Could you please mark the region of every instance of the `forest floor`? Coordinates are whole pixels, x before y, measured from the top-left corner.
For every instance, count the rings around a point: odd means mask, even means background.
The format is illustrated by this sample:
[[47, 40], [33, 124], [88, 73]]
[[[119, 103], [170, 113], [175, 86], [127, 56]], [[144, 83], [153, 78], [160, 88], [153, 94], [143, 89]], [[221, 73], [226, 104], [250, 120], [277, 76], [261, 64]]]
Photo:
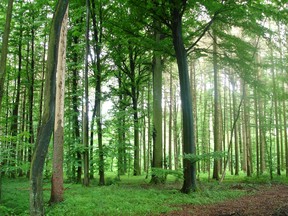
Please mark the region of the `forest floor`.
[[213, 204], [203, 205], [198, 205], [188, 204], [176, 206], [180, 209], [162, 215], [176, 216], [174, 215], [189, 216], [187, 215], [199, 216], [231, 216], [229, 215], [238, 216], [264, 216], [268, 215], [277, 216], [288, 216], [288, 185], [276, 184], [276, 185], [255, 187], [256, 188], [251, 187], [250, 189], [244, 188], [240, 185], [235, 185], [235, 190], [247, 190], [248, 194], [239, 198], [232, 200], [228, 200]]

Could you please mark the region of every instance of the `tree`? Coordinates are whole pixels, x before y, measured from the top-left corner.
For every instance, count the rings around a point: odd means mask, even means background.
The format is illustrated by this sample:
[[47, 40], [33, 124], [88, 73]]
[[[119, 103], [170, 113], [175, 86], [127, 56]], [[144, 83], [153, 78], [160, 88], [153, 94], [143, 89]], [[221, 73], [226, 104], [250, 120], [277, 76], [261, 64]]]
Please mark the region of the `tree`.
[[[8, 49], [8, 42], [10, 31], [10, 27], [12, 16], [13, 0], [9, 0], [6, 14], [6, 20], [3, 37], [2, 42], [1, 52], [0, 67], [0, 112], [1, 114], [2, 106], [2, 102], [4, 91], [4, 86], [6, 70], [6, 65]], [[2, 162], [0, 159], [0, 199], [1, 201], [2, 187]], [[0, 153], [1, 156], [1, 152]]]
[[[154, 51], [153, 64], [153, 157], [152, 168], [162, 168], [163, 164], [162, 153], [162, 148], [163, 144], [162, 143], [162, 70], [161, 55], [157, 52]], [[160, 176], [154, 173], [153, 172], [151, 182], [155, 183], [156, 184], [164, 181], [164, 176]], [[156, 43], [160, 43], [160, 33], [156, 31], [155, 37], [156, 39]], [[158, 26], [157, 29], [159, 28]]]
[[[97, 131], [98, 142], [99, 152], [99, 185], [105, 185], [104, 165], [104, 154], [102, 136], [103, 138], [102, 121], [102, 107], [101, 109], [102, 93], [101, 89], [102, 87], [102, 68], [101, 61], [102, 47], [103, 25], [103, 21], [104, 17], [103, 13], [104, 7], [102, 1], [99, 1], [99, 8], [96, 12], [96, 7], [95, 0], [91, 0], [91, 6], [92, 24], [94, 43], [93, 50], [96, 55], [95, 59], [93, 68], [94, 70], [94, 76], [96, 81], [95, 84], [95, 101], [91, 123], [91, 133], [90, 138], [91, 136], [90, 144], [91, 148], [91, 155], [93, 155], [93, 143], [94, 125], [95, 117], [96, 115]], [[91, 165], [92, 171], [93, 169], [93, 165]]]
[[63, 184], [63, 158], [64, 154], [63, 150], [64, 140], [64, 100], [65, 78], [66, 56], [66, 42], [67, 36], [68, 6], [64, 17], [62, 25], [59, 46], [59, 51], [57, 64], [56, 87], [56, 93], [55, 112], [54, 135], [53, 162], [52, 181], [50, 203], [57, 203], [63, 201], [63, 193], [64, 189]]
[[[220, 114], [221, 116], [219, 98], [220, 98], [219, 91], [219, 82], [218, 75], [219, 71], [218, 67], [217, 48], [217, 37], [213, 30], [213, 37], [214, 35], [213, 42], [213, 61], [214, 81], [214, 128], [213, 126], [214, 132], [214, 151], [220, 151], [221, 147], [221, 140], [220, 121]], [[219, 180], [220, 162], [218, 158], [214, 158], [213, 175], [213, 179]]]
[[88, 60], [90, 46], [89, 43], [90, 20], [90, 1], [86, 0], [86, 30], [85, 37], [86, 41], [85, 60], [84, 81], [84, 91], [83, 112], [82, 110], [83, 118], [83, 138], [84, 150], [83, 154], [84, 170], [84, 176], [83, 185], [88, 187], [89, 183], [89, 134], [89, 125], [88, 127], [89, 121], [88, 116], [89, 108], [88, 106], [89, 102], [88, 81], [88, 73], [89, 69]]
[[58, 55], [60, 36], [62, 26], [62, 22], [68, 6], [68, 0], [59, 0], [57, 3], [50, 30], [48, 50], [47, 67], [45, 80], [44, 97], [44, 111], [42, 117], [42, 122], [38, 132], [37, 137], [36, 144], [31, 165], [30, 178], [31, 182], [30, 199], [30, 215], [44, 215], [43, 190], [42, 186], [43, 184], [43, 177], [42, 177], [45, 160], [45, 157], [47, 153], [50, 140], [54, 126], [55, 112], [55, 102], [56, 80], [56, 75], [58, 59]]

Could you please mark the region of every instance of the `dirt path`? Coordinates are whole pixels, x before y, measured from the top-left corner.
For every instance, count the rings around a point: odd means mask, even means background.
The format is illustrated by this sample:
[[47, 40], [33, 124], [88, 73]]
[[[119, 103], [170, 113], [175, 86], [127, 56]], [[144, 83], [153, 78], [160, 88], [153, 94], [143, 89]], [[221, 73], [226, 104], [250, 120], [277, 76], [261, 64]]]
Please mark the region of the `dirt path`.
[[288, 216], [288, 185], [274, 185], [270, 187], [260, 187], [258, 191], [250, 195], [244, 196], [238, 199], [234, 200], [230, 200], [218, 203], [219, 204], [197, 206], [193, 205], [186, 205], [180, 206], [182, 210], [175, 211], [165, 215], [177, 215], [186, 216], [190, 215], [197, 216], [227, 216], [231, 215], [240, 216], [264, 216], [268, 215], [279, 216]]

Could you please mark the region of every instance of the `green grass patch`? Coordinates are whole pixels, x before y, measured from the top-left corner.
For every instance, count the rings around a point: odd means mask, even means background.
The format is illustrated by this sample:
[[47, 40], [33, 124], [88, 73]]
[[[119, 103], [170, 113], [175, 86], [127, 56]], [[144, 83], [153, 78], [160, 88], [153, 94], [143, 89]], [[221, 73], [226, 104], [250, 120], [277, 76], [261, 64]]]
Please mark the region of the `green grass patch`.
[[[157, 215], [175, 210], [181, 205], [186, 204], [195, 204], [199, 205], [215, 203], [229, 199], [234, 199], [246, 194], [245, 188], [234, 187], [235, 184], [248, 185], [250, 184], [244, 176], [234, 177], [227, 176], [227, 179], [221, 184], [215, 181], [210, 181], [205, 177], [200, 177], [201, 180], [198, 183], [198, 190], [188, 195], [179, 193], [182, 183], [177, 177], [172, 176], [168, 176], [166, 185], [154, 185], [149, 183], [150, 179], [145, 179], [145, 176], [131, 177], [125, 176], [121, 177], [121, 181], [117, 181], [113, 175], [108, 175], [107, 180], [111, 181], [109, 186], [98, 187], [98, 179], [93, 180], [90, 187], [74, 184], [65, 184], [65, 189], [64, 202], [51, 206], [46, 205], [46, 215], [51, 216], [55, 215], [60, 216], [65, 215], [74, 216], [117, 215]], [[15, 179], [17, 180], [4, 179], [3, 184], [3, 198], [0, 207], [0, 215], [29, 215], [29, 181], [26, 179]], [[50, 185], [49, 181], [44, 181], [44, 199], [47, 204], [50, 194]]]

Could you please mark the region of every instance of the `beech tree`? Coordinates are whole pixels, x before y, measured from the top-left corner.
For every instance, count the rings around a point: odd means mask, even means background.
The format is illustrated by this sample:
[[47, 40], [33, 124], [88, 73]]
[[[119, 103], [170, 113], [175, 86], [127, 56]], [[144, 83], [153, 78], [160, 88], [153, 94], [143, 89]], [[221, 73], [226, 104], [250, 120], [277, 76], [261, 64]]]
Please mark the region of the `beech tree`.
[[54, 126], [55, 112], [55, 102], [56, 80], [56, 76], [59, 52], [59, 45], [62, 25], [64, 16], [66, 12], [68, 5], [69, 0], [59, 0], [57, 3], [50, 31], [48, 48], [47, 69], [45, 78], [44, 99], [44, 111], [42, 115], [42, 120], [37, 137], [36, 144], [31, 165], [30, 178], [31, 182], [30, 199], [30, 215], [44, 215], [43, 190], [43, 177], [42, 177], [45, 160]]
[[[6, 19], [3, 37], [2, 42], [1, 54], [0, 65], [0, 112], [1, 114], [2, 106], [2, 101], [4, 92], [4, 88], [6, 69], [6, 65], [8, 49], [8, 42], [10, 31], [10, 27], [12, 16], [13, 0], [9, 0], [8, 3], [6, 15]], [[2, 162], [0, 159], [0, 199], [1, 201], [2, 187]], [[1, 154], [1, 148], [0, 150], [0, 156]]]
[[66, 43], [67, 35], [68, 13], [68, 6], [64, 17], [63, 22], [61, 29], [61, 32], [59, 46], [57, 66], [56, 83], [56, 91], [55, 114], [54, 132], [53, 159], [53, 167], [50, 203], [55, 203], [63, 201], [63, 193], [64, 189], [63, 184], [63, 177], [64, 143], [64, 107], [65, 85], [65, 80], [66, 58]]

